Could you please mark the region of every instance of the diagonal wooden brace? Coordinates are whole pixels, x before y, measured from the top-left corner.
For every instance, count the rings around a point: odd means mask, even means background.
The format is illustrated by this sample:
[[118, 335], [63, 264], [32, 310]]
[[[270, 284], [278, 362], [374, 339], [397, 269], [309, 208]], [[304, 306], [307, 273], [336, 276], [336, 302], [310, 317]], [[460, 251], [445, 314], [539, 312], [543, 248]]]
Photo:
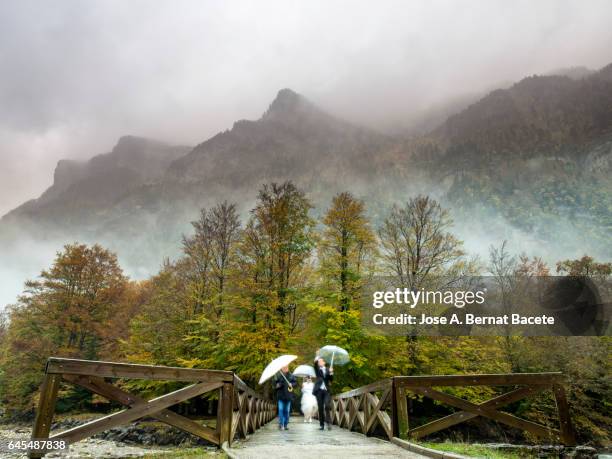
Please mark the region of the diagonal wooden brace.
[[202, 383], [194, 384], [146, 402], [139, 403], [135, 403], [132, 407], [87, 423], [52, 436], [50, 439], [55, 440], [63, 439], [71, 443], [75, 442], [118, 425], [125, 424], [146, 416], [151, 416], [169, 407], [222, 386], [223, 382]]
[[380, 411], [389, 397], [390, 391], [388, 388], [381, 396], [380, 400], [373, 394], [368, 394], [370, 400], [373, 407], [365, 426], [365, 432], [369, 432], [377, 420], [381, 422], [381, 425], [383, 420], [380, 415]]
[[[412, 438], [420, 438], [430, 434], [450, 427], [474, 418], [479, 414], [465, 411], [459, 411], [452, 414], [412, 429], [409, 433]], [[499, 408], [527, 397], [529, 397], [548, 388], [544, 386], [539, 386], [535, 387], [524, 387], [508, 392], [479, 404], [477, 406], [481, 408]]]
[[552, 429], [536, 423], [522, 419], [486, 406], [481, 406], [452, 395], [429, 388], [415, 387], [408, 389], [414, 392], [442, 402], [465, 411], [475, 414], [477, 416], [483, 416], [494, 420], [529, 432], [539, 437], [548, 438], [552, 437], [556, 439], [560, 439], [560, 433], [557, 429]]
[[[63, 375], [63, 379], [73, 384], [76, 384], [108, 399], [119, 403], [125, 406], [132, 407], [137, 404], [147, 402], [142, 398], [123, 390], [109, 383], [98, 377], [77, 375]], [[218, 443], [219, 438], [215, 430], [197, 423], [168, 409], [164, 409], [158, 413], [150, 415], [152, 417], [167, 424], [214, 443]]]

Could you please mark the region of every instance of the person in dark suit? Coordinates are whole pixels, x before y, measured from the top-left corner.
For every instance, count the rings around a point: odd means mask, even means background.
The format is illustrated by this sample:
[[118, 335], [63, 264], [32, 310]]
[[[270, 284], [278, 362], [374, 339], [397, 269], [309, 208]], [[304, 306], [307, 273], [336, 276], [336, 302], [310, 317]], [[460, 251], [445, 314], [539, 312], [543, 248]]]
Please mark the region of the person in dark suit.
[[313, 393], [317, 400], [320, 426], [320, 430], [324, 430], [326, 423], [328, 430], [331, 430], [331, 416], [330, 412], [331, 408], [331, 386], [333, 379], [333, 367], [327, 367], [325, 360], [317, 356], [315, 359], [315, 374], [316, 378]]
[[281, 370], [281, 374], [277, 374], [275, 378], [275, 386], [278, 406], [279, 430], [288, 430], [288, 425], [293, 397], [293, 388], [297, 386], [297, 382], [295, 376], [289, 372], [289, 368], [284, 366]]

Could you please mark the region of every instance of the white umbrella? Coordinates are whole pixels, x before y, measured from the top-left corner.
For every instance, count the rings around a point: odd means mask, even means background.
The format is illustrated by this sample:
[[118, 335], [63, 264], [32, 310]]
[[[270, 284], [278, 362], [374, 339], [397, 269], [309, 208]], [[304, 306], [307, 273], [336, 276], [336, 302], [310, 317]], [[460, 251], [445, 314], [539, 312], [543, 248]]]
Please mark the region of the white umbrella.
[[293, 375], [299, 377], [315, 377], [315, 372], [313, 367], [309, 365], [300, 365], [293, 371]]
[[258, 384], [262, 384], [271, 378], [283, 368], [296, 359], [297, 359], [297, 355], [282, 355], [278, 357], [270, 362], [263, 371]]
[[326, 345], [319, 350], [319, 356], [324, 359], [330, 361], [330, 367], [334, 367], [334, 362], [338, 365], [343, 365], [349, 362], [350, 358], [348, 352], [344, 349], [340, 347], [333, 345]]

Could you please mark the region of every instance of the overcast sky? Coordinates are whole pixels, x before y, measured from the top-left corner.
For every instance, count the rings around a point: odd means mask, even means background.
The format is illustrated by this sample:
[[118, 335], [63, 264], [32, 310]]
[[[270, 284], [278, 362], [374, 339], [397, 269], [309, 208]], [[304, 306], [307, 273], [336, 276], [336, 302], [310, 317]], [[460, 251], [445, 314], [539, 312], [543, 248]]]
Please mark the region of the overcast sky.
[[415, 113], [460, 94], [478, 91], [533, 74], [578, 64], [597, 69], [612, 61], [612, 0], [548, 1], [342, 1], [155, 1], [7, 0], [0, 2], [0, 214], [39, 194], [51, 184], [55, 163], [62, 158], [86, 158], [110, 150], [121, 134], [141, 135], [184, 144], [197, 144], [238, 119], [259, 117], [281, 87], [291, 87], [337, 115], [379, 128], [413, 118]]

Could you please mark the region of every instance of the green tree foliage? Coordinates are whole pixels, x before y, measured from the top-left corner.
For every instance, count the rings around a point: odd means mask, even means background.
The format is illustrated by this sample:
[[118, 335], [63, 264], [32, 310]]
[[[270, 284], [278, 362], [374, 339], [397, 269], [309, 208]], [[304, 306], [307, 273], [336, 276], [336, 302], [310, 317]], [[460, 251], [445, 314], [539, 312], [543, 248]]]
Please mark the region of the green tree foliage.
[[361, 327], [360, 296], [363, 281], [368, 279], [375, 271], [376, 240], [365, 211], [364, 203], [347, 192], [336, 194], [332, 200], [331, 206], [321, 220], [323, 226], [318, 243], [318, 254], [317, 285], [312, 291], [313, 299], [308, 305], [309, 313], [308, 324], [312, 329], [308, 339], [312, 342], [338, 345], [350, 352], [351, 360], [347, 366], [337, 373], [334, 385], [339, 388], [348, 388], [357, 381], [365, 383], [381, 376], [381, 369], [372, 364], [383, 350], [386, 339], [368, 336]]
[[238, 247], [239, 271], [235, 276], [238, 295], [232, 305], [233, 313], [222, 329], [221, 345], [217, 351], [218, 361], [223, 367], [241, 372], [247, 381], [255, 381], [263, 368], [272, 357], [286, 351], [293, 335], [303, 326], [304, 280], [309, 274], [309, 262], [314, 242], [314, 220], [308, 215], [312, 206], [302, 191], [298, 190], [291, 182], [266, 184], [260, 189], [257, 201], [242, 235], [242, 239]]
[[365, 213], [365, 206], [363, 201], [357, 199], [347, 192], [343, 192], [334, 197], [330, 208], [322, 219], [323, 228], [318, 248], [318, 258], [320, 266], [320, 274], [322, 282], [329, 289], [329, 295], [335, 299], [340, 310], [345, 312], [355, 307], [359, 294], [363, 277], [371, 274], [373, 270], [373, 264], [376, 253], [376, 240]]
[[277, 307], [279, 318], [283, 321], [287, 320], [292, 307], [291, 300], [292, 289], [302, 267], [310, 256], [313, 245], [313, 232], [314, 222], [309, 214], [312, 206], [302, 191], [298, 190], [292, 182], [264, 185], [259, 192], [257, 204], [251, 212], [251, 217], [245, 231], [245, 237], [249, 242], [243, 254], [249, 261], [251, 273], [264, 288], [275, 293], [278, 303]]
[[[335, 196], [316, 229], [309, 200], [293, 183], [264, 185], [243, 227], [233, 204], [223, 203], [202, 211], [190, 234], [183, 237], [183, 255], [173, 262], [165, 261], [158, 274], [142, 282], [129, 282], [123, 274], [114, 255], [99, 246], [71, 245], [58, 254], [52, 267], [42, 272], [39, 280], [28, 282], [23, 296], [8, 311], [7, 320], [0, 320], [0, 394], [3, 405], [12, 413], [31, 410], [48, 355], [232, 370], [254, 386], [267, 362], [282, 353], [298, 354], [300, 362], [311, 363], [317, 348], [329, 343], [348, 349], [352, 359], [347, 365], [337, 368], [332, 390], [338, 392], [394, 375], [561, 371], [568, 376], [570, 404], [580, 441], [602, 444], [610, 441], [610, 339], [592, 337], [391, 337], [372, 334], [361, 325], [360, 292], [375, 272], [390, 275], [399, 285], [428, 289], [461, 284], [470, 275], [481, 274], [480, 264], [466, 258], [461, 242], [451, 232], [450, 213], [429, 196], [416, 196], [401, 206], [392, 207], [375, 234], [371, 227], [364, 202], [345, 192]], [[513, 286], [531, 276], [549, 275], [549, 268], [540, 258], [510, 254], [505, 243], [491, 249], [487, 270], [508, 296], [508, 308], [512, 307]], [[508, 407], [509, 412], [556, 427], [555, 399], [539, 395]], [[557, 273], [610, 279], [610, 265], [587, 257], [558, 262]], [[446, 389], [453, 394], [478, 402], [500, 394], [501, 389], [475, 386]], [[176, 387], [176, 383], [135, 381], [127, 387], [150, 396]], [[82, 393], [62, 391], [62, 399], [73, 408], [87, 409], [87, 400]]]
[[[532, 337], [506, 336], [496, 338], [500, 352], [499, 357], [505, 371], [524, 372], [561, 371], [566, 375], [569, 386], [568, 396], [570, 400], [575, 426], [581, 439], [597, 438], [599, 442], [609, 441], [610, 419], [605, 413], [609, 411], [612, 388], [609, 382], [611, 341], [606, 337]], [[499, 248], [491, 248], [491, 263], [489, 269], [499, 284], [501, 290], [511, 298], [515, 283], [527, 276], [545, 276], [550, 274], [549, 269], [543, 261], [537, 257], [529, 258], [523, 254], [517, 258], [508, 254], [505, 241]], [[600, 279], [609, 275], [610, 263], [598, 263], [591, 257], [585, 256], [580, 259], [557, 262], [557, 271], [568, 275], [589, 277]], [[556, 427], [554, 420], [556, 408], [554, 399], [549, 396], [540, 396], [534, 399], [524, 400], [517, 408], [517, 412], [530, 419]]]
[[196, 313], [213, 313], [217, 319], [223, 314], [226, 289], [229, 275], [234, 267], [235, 257], [235, 247], [238, 241], [240, 232], [240, 223], [235, 204], [224, 202], [208, 210], [203, 209], [199, 220], [192, 222], [195, 234], [183, 238], [183, 250], [190, 265], [192, 278], [190, 283], [191, 291], [196, 308]]
[[188, 347], [184, 339], [192, 327], [192, 322], [196, 316], [198, 305], [189, 288], [189, 278], [192, 267], [186, 259], [173, 263], [166, 261], [160, 272], [149, 281], [144, 288], [146, 290], [145, 299], [139, 313], [131, 321], [131, 328], [129, 338], [124, 346], [125, 355], [131, 362], [175, 366], [179, 364], [179, 359], [185, 357], [188, 351]]

